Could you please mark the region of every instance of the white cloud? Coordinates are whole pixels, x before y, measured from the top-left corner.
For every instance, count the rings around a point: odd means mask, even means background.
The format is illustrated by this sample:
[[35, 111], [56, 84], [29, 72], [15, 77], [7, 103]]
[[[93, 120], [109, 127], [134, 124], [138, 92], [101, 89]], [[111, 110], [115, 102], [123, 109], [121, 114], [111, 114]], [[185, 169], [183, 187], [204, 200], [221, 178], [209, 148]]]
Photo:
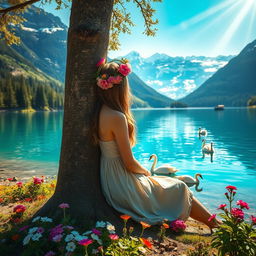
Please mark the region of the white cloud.
[[21, 26], [21, 29], [25, 31], [33, 32], [37, 32], [38, 30], [31, 28], [23, 26]]
[[163, 82], [159, 80], [148, 80], [145, 82], [149, 85], [155, 85], [162, 86], [163, 84]]
[[165, 87], [158, 90], [163, 93], [171, 92], [175, 92], [179, 90], [179, 89], [180, 88], [176, 87], [172, 86], [174, 87]]
[[207, 68], [203, 70], [206, 72], [211, 72], [209, 73], [214, 72], [215, 72], [219, 69], [215, 68]]
[[175, 77], [170, 81], [172, 85], [174, 85], [178, 83], [179, 82], [177, 77]]
[[55, 27], [51, 28], [45, 28], [41, 29], [42, 32], [50, 34], [55, 33], [57, 31], [62, 31], [65, 29], [58, 27]]
[[192, 91], [196, 88], [196, 85], [194, 80], [187, 79], [183, 81], [185, 91], [188, 93]]

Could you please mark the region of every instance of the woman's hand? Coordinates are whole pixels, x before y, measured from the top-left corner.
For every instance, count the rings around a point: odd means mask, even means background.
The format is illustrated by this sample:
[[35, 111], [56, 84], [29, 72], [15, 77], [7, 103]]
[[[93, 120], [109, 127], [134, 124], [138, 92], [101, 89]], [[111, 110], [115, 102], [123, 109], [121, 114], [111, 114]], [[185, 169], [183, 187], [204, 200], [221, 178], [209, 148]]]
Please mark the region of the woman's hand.
[[147, 171], [143, 174], [146, 176], [151, 176], [151, 173], [148, 171]]

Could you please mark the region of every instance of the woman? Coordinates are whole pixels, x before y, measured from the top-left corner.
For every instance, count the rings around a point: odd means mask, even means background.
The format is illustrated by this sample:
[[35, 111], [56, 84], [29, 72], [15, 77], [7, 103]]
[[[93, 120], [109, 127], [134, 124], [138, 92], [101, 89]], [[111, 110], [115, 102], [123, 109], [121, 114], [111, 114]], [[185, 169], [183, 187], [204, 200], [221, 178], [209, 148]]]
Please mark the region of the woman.
[[207, 209], [194, 197], [186, 184], [179, 180], [163, 176], [151, 176], [148, 170], [143, 167], [134, 157], [131, 148], [136, 143], [135, 134], [135, 124], [130, 109], [130, 96], [129, 85], [127, 76], [131, 71], [131, 67], [126, 59], [116, 62], [104, 63], [104, 59], [98, 64], [99, 68], [97, 75], [97, 87], [98, 99], [93, 128], [95, 142], [99, 144], [101, 151], [101, 182], [103, 193], [108, 203], [118, 211], [123, 214], [129, 215], [136, 221], [142, 221], [152, 224], [160, 223], [165, 219], [171, 220], [180, 219], [186, 220], [189, 216], [197, 220], [206, 224], [211, 229], [218, 225], [213, 221], [209, 222], [208, 220], [211, 215]]

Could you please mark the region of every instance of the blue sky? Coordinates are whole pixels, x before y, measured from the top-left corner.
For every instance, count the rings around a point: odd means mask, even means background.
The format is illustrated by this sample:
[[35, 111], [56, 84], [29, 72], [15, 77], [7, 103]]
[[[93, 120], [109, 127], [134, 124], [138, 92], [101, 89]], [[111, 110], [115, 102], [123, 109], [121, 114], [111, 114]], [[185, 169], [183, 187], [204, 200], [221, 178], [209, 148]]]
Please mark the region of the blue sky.
[[[252, 29], [256, 27], [256, 0], [163, 0], [163, 3], [153, 3], [156, 10], [156, 17], [159, 19], [158, 30], [156, 37], [148, 37], [143, 34], [144, 28], [143, 20], [137, 8], [130, 3], [127, 7], [132, 13], [133, 22], [137, 25], [132, 30], [132, 35], [122, 35], [120, 39], [122, 48], [118, 51], [110, 52], [110, 56], [113, 57], [127, 54], [131, 51], [138, 51], [143, 57], [147, 57], [157, 52], [161, 53], [165, 53], [171, 56], [181, 56], [202, 55], [206, 56], [229, 55], [234, 55], [239, 53], [246, 44], [256, 39], [256, 29]], [[54, 4], [44, 6], [45, 10], [59, 16], [64, 23], [68, 25], [69, 21], [69, 9], [60, 10], [56, 11]]]

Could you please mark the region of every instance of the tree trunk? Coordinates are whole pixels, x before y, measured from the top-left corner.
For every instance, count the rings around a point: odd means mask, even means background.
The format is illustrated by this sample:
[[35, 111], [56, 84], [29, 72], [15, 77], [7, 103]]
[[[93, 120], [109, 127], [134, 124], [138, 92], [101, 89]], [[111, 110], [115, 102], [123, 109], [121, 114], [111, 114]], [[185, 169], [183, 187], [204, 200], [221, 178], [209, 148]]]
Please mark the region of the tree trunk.
[[89, 134], [90, 120], [93, 111], [93, 107], [96, 100], [95, 91], [96, 64], [102, 57], [106, 57], [109, 39], [109, 33], [113, 4], [113, 0], [97, 0], [91, 1], [77, 0], [73, 0], [71, 10], [70, 25], [68, 33], [68, 48], [65, 87], [65, 99], [62, 143], [59, 169], [56, 190], [54, 194], [44, 206], [39, 211], [36, 215], [57, 217], [61, 212], [58, 206], [61, 202], [69, 203], [70, 207], [68, 211], [73, 219], [80, 223], [88, 225], [94, 224], [96, 220], [108, 220], [117, 223], [119, 214], [111, 207], [107, 204], [101, 191], [99, 167], [99, 147], [92, 144]]

